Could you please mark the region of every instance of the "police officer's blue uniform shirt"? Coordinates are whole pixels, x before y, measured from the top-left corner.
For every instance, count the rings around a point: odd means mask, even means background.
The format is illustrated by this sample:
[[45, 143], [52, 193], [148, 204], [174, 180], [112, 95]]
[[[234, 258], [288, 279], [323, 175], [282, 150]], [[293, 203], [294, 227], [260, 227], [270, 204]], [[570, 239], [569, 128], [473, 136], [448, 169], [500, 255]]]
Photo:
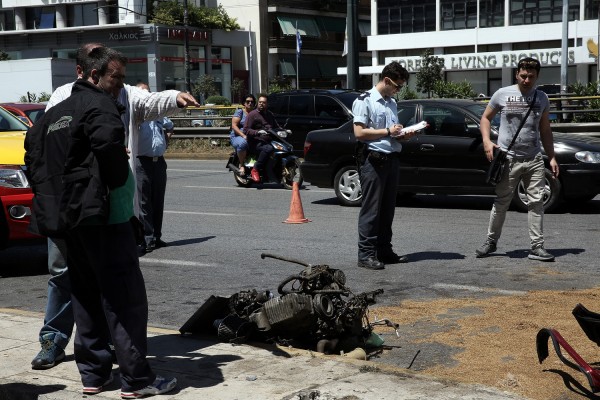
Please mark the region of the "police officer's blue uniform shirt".
[[[384, 129], [398, 123], [397, 110], [397, 106], [395, 100], [389, 97], [383, 98], [375, 86], [372, 89], [359, 96], [353, 103], [352, 110], [354, 117], [352, 122], [364, 124], [367, 128]], [[383, 153], [400, 152], [402, 147], [399, 141], [388, 136], [373, 140], [365, 140], [364, 143], [368, 144], [368, 149]]]
[[168, 118], [164, 117], [163, 119], [144, 122], [140, 127], [140, 135], [138, 141], [138, 155], [143, 156], [154, 157], [163, 156], [166, 150], [167, 143], [163, 128], [169, 130], [173, 129], [173, 122]]

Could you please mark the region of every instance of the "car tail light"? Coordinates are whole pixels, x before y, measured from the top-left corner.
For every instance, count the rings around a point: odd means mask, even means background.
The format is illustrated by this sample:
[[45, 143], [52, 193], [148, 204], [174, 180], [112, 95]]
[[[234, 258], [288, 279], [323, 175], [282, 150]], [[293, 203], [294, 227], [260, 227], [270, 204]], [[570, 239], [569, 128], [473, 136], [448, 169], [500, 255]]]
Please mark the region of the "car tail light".
[[305, 140], [304, 147], [304, 157], [305, 159], [307, 155], [310, 150], [312, 144], [310, 142], [306, 141]]
[[24, 172], [20, 166], [14, 165], [0, 165], [0, 186], [11, 188], [26, 188], [30, 186]]

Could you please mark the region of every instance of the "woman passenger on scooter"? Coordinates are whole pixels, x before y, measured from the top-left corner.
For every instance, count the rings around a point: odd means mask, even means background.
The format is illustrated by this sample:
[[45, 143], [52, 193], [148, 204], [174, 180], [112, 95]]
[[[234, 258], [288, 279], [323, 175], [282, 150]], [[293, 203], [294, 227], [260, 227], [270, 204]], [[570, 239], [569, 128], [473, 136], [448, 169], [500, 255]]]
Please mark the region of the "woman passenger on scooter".
[[256, 102], [256, 98], [251, 94], [247, 94], [242, 108], [237, 109], [233, 115], [230, 134], [230, 139], [231, 145], [235, 148], [239, 161], [239, 175], [244, 176], [246, 172], [244, 167], [247, 153], [248, 145], [247, 138], [244, 132], [244, 126], [248, 113], [254, 109]]

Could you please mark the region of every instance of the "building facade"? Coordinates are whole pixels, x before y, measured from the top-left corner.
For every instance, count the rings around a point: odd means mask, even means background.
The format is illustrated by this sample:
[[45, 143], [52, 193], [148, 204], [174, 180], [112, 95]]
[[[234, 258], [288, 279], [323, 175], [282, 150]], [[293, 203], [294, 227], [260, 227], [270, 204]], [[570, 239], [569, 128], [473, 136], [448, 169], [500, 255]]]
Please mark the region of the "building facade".
[[[126, 82], [133, 85], [140, 81], [149, 82], [151, 90], [177, 89], [185, 91], [185, 78], [184, 29], [180, 27], [170, 27], [147, 23], [146, 12], [146, 0], [102, 0], [98, 1], [80, 0], [0, 0], [0, 49], [7, 53], [12, 60], [30, 60], [33, 65], [39, 61], [48, 66], [47, 59], [73, 60], [72, 76], [48, 81], [13, 79], [3, 79], [3, 101], [14, 101], [27, 92], [39, 93], [43, 91], [50, 92], [65, 81], [72, 81], [75, 76], [74, 60], [77, 48], [88, 42], [98, 42], [121, 51], [129, 59]], [[247, 49], [249, 42], [248, 35], [239, 31], [231, 32], [188, 28], [189, 47], [190, 82], [194, 82], [204, 74], [212, 75], [221, 94], [230, 98], [233, 72], [232, 51], [237, 48]], [[188, 0], [188, 4], [203, 5], [203, 1]], [[0, 70], [11, 70], [6, 64]]]
[[[298, 87], [302, 89], [346, 87], [346, 76], [338, 74], [338, 68], [346, 66], [347, 57], [343, 56], [347, 9], [347, 0], [207, 0], [209, 6], [223, 5], [229, 16], [236, 18], [242, 29], [253, 32], [251, 59], [246, 58], [247, 65], [235, 64], [244, 60], [243, 54], [234, 58], [234, 68], [240, 70], [244, 68], [250, 71], [256, 83], [253, 87], [253, 92], [266, 91], [270, 80], [277, 77], [287, 78], [292, 83], [292, 87]], [[370, 11], [370, 0], [358, 0], [358, 8], [360, 37], [359, 44], [361, 65], [367, 66], [371, 65], [370, 54], [367, 50], [367, 37], [371, 34]], [[299, 33], [302, 41], [300, 57], [296, 59], [296, 28]], [[365, 83], [370, 84], [370, 76], [364, 76]]]
[[[458, 82], [466, 80], [471, 82], [476, 92], [490, 95], [500, 87], [514, 83], [514, 69], [519, 58], [527, 56], [538, 58], [543, 66], [539, 84], [561, 84], [562, 38], [562, 23], [563, 1], [555, 0], [422, 0], [418, 2], [406, 0], [371, 0], [371, 35], [368, 39], [368, 49], [371, 53], [371, 66], [360, 66], [360, 74], [376, 76], [386, 64], [394, 60], [400, 61], [413, 75], [420, 69], [421, 54], [427, 49], [433, 49], [434, 54], [444, 59], [446, 80]], [[568, 0], [568, 84], [596, 81], [598, 73], [598, 0]], [[341, 68], [338, 72], [345, 75], [345, 69]], [[412, 79], [410, 84], [414, 87], [416, 79]]]

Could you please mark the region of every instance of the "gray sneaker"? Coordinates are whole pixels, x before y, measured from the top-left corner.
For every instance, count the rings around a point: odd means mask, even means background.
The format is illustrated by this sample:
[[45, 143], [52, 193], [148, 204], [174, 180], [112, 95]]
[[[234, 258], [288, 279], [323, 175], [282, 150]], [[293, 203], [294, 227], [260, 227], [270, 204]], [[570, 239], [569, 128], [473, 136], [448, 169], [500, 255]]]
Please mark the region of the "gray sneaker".
[[541, 246], [531, 250], [529, 255], [528, 256], [529, 259], [541, 261], [554, 261], [555, 257], [551, 254], [546, 251], [543, 246]]
[[46, 334], [42, 336], [41, 345], [41, 349], [32, 361], [31, 364], [33, 370], [50, 369], [65, 359], [65, 355], [64, 350], [57, 345], [54, 341], [54, 334]]
[[496, 251], [497, 247], [496, 248], [496, 243], [488, 239], [481, 247], [476, 250], [476, 257], [479, 258], [487, 257], [488, 256], [492, 253]]

